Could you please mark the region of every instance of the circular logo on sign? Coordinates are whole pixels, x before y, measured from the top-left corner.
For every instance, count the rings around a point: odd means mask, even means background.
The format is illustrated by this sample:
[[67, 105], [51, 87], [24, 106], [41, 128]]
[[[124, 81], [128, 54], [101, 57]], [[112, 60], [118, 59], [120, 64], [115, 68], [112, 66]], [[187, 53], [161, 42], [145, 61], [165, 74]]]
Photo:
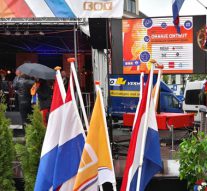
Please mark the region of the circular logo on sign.
[[115, 81], [114, 80], [110, 80], [110, 86], [112, 83], [113, 85]]
[[192, 22], [188, 20], [186, 22], [185, 20], [184, 27], [184, 28], [188, 30], [192, 28]]
[[143, 62], [148, 62], [150, 58], [150, 56], [149, 52], [145, 51], [141, 52], [140, 56], [140, 60]]
[[167, 25], [164, 21], [162, 24], [161, 22], [161, 27], [164, 29], [168, 28], [167, 27]]
[[144, 39], [145, 42], [149, 42], [150, 39], [149, 36], [145, 36]]
[[145, 18], [143, 22], [143, 25], [147, 28], [153, 27], [152, 26], [153, 23], [151, 18]]

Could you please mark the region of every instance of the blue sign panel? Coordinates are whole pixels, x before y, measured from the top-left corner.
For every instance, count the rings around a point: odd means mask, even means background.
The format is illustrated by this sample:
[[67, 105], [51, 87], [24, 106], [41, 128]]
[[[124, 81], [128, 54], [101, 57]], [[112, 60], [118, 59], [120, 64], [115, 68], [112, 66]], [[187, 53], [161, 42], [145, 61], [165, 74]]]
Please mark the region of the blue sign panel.
[[[122, 117], [122, 114], [128, 112], [135, 112], [139, 100], [140, 92], [140, 75], [110, 75], [109, 78], [109, 86], [110, 106], [109, 110], [112, 115], [113, 116]], [[148, 81], [147, 80], [147, 75], [145, 75], [144, 78], [144, 82]], [[154, 81], [156, 81], [157, 76], [154, 76]]]

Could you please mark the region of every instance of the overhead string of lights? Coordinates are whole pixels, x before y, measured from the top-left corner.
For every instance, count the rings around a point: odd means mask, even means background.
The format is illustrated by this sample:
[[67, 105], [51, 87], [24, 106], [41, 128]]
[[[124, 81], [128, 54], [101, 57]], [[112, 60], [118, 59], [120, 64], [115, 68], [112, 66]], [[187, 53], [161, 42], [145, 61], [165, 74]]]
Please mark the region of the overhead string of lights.
[[15, 31], [16, 32], [11, 32], [14, 30], [9, 30], [9, 29], [8, 25], [4, 30], [3, 32], [0, 32], [1, 37], [2, 35], [7, 36], [37, 36], [37, 35], [41, 36], [55, 34], [68, 32], [72, 32], [74, 30], [72, 29], [64, 30], [60, 30], [52, 32], [46, 32], [42, 30], [38, 30], [37, 32], [30, 31], [29, 26], [26, 28], [24, 29], [26, 30], [20, 30], [18, 26], [18, 24]]

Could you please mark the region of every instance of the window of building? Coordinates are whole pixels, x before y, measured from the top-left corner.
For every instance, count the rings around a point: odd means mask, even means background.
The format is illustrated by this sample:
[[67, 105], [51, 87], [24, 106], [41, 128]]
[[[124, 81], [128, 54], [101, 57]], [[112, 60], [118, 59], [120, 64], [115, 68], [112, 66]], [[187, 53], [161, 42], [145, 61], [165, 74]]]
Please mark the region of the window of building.
[[134, 0], [124, 0], [124, 10], [132, 13], [136, 13], [136, 1]]

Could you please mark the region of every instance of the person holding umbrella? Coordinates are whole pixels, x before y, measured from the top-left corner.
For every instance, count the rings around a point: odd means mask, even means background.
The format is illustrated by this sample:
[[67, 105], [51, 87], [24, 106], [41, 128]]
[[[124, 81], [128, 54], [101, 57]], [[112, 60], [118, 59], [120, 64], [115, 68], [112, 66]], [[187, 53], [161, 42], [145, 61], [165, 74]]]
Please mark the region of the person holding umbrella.
[[15, 76], [13, 80], [12, 87], [14, 91], [15, 97], [15, 111], [19, 111], [19, 108], [18, 95], [16, 91], [17, 84], [20, 78], [21, 78], [21, 73], [22, 75], [21, 71], [17, 70], [15, 72]]
[[16, 69], [19, 70], [23, 73], [29, 76], [33, 77], [37, 79], [42, 79], [47, 80], [54, 79], [55, 77], [55, 70], [48, 67], [44, 65], [36, 63], [25, 63], [21, 65]]
[[17, 81], [13, 84], [15, 89], [18, 96], [18, 103], [19, 111], [21, 115], [22, 120], [22, 124], [25, 125], [28, 121], [28, 114], [31, 114], [32, 110], [31, 105], [31, 97], [30, 90], [34, 82], [30, 77], [22, 73], [21, 73], [19, 77], [18, 81]]
[[[39, 84], [37, 88], [35, 93], [39, 94], [38, 95], [38, 100], [40, 108], [43, 114], [43, 119], [46, 125], [48, 115], [52, 97], [52, 91], [48, 83], [48, 80], [53, 80], [55, 77], [55, 70], [48, 67], [44, 65], [37, 63], [24, 63], [24, 64], [18, 67], [17, 69], [21, 71], [23, 73], [28, 75], [29, 76], [34, 77]], [[33, 83], [34, 85], [34, 80], [29, 90], [30, 91], [32, 87]], [[31, 104], [31, 93], [30, 95], [30, 106]]]

